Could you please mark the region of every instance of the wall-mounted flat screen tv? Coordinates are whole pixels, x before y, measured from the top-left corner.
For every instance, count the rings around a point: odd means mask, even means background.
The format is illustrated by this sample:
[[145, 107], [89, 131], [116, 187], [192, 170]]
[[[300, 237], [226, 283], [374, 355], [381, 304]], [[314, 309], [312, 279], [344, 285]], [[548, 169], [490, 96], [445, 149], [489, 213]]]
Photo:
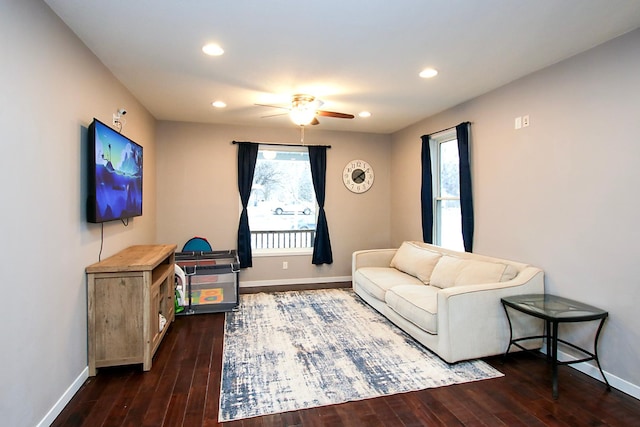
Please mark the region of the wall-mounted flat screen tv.
[[98, 120], [94, 119], [89, 127], [88, 140], [89, 149], [88, 174], [88, 182], [87, 221], [91, 223], [99, 223], [115, 220], [121, 220], [142, 215], [143, 195], [142, 179], [143, 175], [143, 147]]

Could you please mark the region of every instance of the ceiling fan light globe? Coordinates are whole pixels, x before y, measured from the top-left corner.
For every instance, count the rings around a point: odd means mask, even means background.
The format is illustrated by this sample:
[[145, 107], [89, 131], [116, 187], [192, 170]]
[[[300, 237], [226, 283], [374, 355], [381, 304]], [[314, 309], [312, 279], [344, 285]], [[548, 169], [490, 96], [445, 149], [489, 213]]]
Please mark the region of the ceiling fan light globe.
[[308, 125], [312, 122], [315, 116], [315, 109], [299, 108], [293, 108], [290, 113], [290, 117], [293, 123], [299, 126], [303, 126]]

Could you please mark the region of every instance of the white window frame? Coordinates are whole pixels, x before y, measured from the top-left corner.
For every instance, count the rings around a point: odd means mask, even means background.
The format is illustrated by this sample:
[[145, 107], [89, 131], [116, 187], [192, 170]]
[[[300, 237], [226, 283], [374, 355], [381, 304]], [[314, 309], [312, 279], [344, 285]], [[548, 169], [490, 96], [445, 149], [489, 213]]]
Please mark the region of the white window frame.
[[[267, 248], [257, 249], [252, 247], [252, 257], [266, 257], [289, 256], [307, 256], [313, 254], [313, 246], [308, 248]], [[308, 153], [307, 147], [299, 146], [275, 145], [268, 145], [259, 145], [259, 152], [264, 151], [289, 152], [299, 152]], [[315, 204], [315, 221], [317, 226], [317, 215], [319, 207], [316, 199]], [[315, 194], [313, 194], [314, 199], [315, 201]]]
[[[460, 202], [460, 197], [443, 197], [441, 194], [441, 184], [440, 180], [441, 174], [441, 150], [442, 144], [457, 141], [457, 136], [456, 129], [452, 128], [435, 134], [431, 136], [431, 142], [430, 146], [432, 163], [433, 197], [433, 204], [434, 226], [432, 232], [433, 243], [441, 247], [442, 243], [442, 215], [441, 208], [442, 202], [449, 201], [456, 201]], [[458, 248], [449, 248], [452, 249], [460, 249]]]

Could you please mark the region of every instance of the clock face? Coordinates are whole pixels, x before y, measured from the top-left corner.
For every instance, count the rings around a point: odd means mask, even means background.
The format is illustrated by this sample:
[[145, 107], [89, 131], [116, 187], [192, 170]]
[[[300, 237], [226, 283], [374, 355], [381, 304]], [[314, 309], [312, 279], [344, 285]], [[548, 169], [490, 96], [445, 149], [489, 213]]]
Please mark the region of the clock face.
[[366, 162], [362, 160], [351, 160], [345, 167], [343, 173], [343, 181], [347, 189], [355, 193], [364, 193], [372, 186], [374, 179], [374, 173], [372, 167]]

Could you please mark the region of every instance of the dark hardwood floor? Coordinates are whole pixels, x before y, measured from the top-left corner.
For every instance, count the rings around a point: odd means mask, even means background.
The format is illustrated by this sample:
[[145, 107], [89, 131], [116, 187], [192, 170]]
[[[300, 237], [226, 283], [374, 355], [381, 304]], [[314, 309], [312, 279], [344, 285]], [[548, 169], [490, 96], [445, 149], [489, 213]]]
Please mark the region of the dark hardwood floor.
[[[614, 389], [607, 393], [604, 384], [567, 366], [559, 367], [559, 399], [555, 402], [551, 397], [550, 368], [544, 359], [531, 354], [510, 355], [503, 365], [501, 358], [490, 358], [486, 361], [506, 375], [501, 378], [438, 388], [336, 405], [224, 423], [224, 426], [535, 426], [640, 426], [640, 401]], [[224, 314], [201, 314], [176, 319], [156, 354], [151, 371], [143, 373], [140, 366], [135, 366], [99, 369], [96, 377], [90, 377], [52, 425], [57, 426], [217, 426]]]

